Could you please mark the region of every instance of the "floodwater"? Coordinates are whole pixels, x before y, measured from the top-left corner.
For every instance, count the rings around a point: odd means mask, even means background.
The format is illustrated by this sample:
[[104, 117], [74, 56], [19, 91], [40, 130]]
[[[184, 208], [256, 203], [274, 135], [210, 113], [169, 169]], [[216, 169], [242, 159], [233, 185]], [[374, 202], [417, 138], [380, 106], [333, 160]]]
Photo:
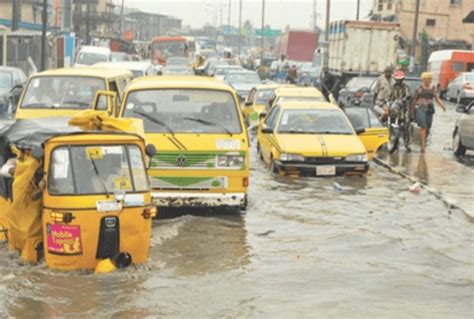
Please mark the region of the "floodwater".
[[[246, 214], [241, 215], [224, 212], [189, 214], [155, 220], [151, 252], [148, 264], [110, 274], [97, 276], [86, 272], [67, 273], [49, 270], [44, 265], [34, 266], [22, 264], [15, 254], [6, 252], [6, 246], [0, 246], [0, 318], [52, 318], [56, 317], [83, 318], [311, 318], [319, 317], [383, 318], [472, 318], [474, 313], [474, 220], [459, 209], [449, 209], [435, 196], [423, 189], [419, 195], [408, 192], [410, 182], [373, 163], [367, 177], [314, 179], [272, 176], [253, 153], [250, 206]], [[461, 184], [464, 176], [453, 176], [454, 182]], [[447, 163], [454, 160], [446, 156]], [[334, 187], [334, 181], [342, 187]]]

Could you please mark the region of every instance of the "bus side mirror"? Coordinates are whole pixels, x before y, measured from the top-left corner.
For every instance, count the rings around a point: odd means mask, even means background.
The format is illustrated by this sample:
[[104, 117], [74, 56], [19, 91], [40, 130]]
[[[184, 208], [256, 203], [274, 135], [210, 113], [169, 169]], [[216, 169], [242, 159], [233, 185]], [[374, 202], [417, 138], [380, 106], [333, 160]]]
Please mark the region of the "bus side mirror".
[[154, 156], [155, 156], [157, 152], [156, 147], [152, 144], [147, 144], [145, 148], [145, 152], [148, 157], [147, 169], [149, 169], [151, 166], [152, 160]]
[[117, 109], [118, 111], [117, 99], [118, 101], [117, 93], [115, 92], [102, 90], [98, 90], [95, 97], [93, 104], [93, 109], [97, 111], [105, 111], [111, 116], [117, 116], [118, 114]]

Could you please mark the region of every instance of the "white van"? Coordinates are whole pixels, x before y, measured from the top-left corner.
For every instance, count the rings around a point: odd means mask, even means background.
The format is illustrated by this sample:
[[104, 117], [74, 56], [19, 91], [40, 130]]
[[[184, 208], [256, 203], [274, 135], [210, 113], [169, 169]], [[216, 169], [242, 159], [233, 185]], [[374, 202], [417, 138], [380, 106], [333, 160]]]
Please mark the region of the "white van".
[[112, 56], [111, 51], [109, 48], [89, 46], [82, 47], [77, 55], [76, 60], [74, 66], [87, 66], [103, 62], [112, 62]]

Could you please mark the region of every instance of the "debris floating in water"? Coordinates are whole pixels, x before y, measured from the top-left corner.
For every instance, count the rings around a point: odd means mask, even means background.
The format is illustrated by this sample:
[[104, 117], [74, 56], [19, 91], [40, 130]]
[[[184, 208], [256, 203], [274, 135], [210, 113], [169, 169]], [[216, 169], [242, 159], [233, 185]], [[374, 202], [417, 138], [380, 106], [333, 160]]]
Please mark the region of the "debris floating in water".
[[333, 186], [336, 191], [341, 192], [343, 189], [341, 185], [339, 183], [335, 182], [334, 182]]
[[413, 193], [418, 194], [421, 192], [421, 184], [418, 182], [416, 182], [416, 183], [409, 187], [409, 191]]

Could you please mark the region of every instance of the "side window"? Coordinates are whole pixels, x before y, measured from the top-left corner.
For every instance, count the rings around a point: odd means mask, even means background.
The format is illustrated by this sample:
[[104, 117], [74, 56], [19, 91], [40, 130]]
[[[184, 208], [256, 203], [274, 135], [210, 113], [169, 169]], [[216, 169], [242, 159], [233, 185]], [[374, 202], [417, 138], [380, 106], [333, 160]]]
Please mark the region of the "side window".
[[276, 98], [276, 96], [277, 95], [273, 94], [272, 95], [269, 99], [265, 108], [266, 108], [266, 111], [269, 111], [274, 102]]
[[126, 87], [129, 81], [128, 78], [121, 78], [117, 80], [118, 89], [120, 97], [122, 97]]
[[252, 89], [247, 99], [248, 102], [250, 102], [254, 103], [255, 101], [255, 97], [256, 93], [255, 95], [256, 90], [254, 89]]
[[265, 123], [267, 126], [274, 129], [276, 125], [276, 121], [278, 117], [278, 115], [280, 111], [280, 107], [278, 106], [276, 106], [276, 107], [272, 109]]
[[121, 103], [121, 95], [117, 84], [115, 80], [109, 82], [109, 90], [117, 93], [117, 101], [120, 106]]

